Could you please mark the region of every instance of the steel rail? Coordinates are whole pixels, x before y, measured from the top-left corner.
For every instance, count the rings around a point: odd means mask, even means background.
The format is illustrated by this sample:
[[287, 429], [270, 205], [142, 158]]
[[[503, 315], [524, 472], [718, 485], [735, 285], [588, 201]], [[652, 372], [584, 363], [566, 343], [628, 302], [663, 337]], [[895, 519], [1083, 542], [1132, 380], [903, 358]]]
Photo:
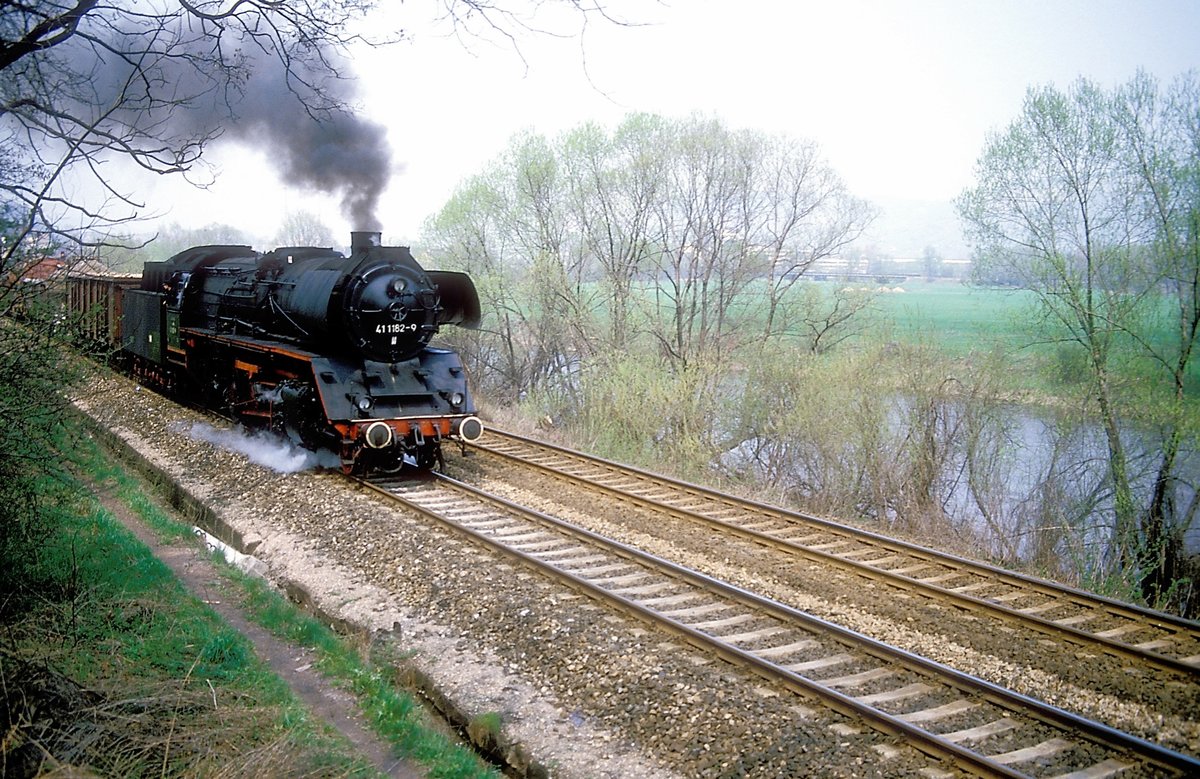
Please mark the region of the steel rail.
[[[488, 446], [484, 441], [472, 445], [477, 449], [610, 494], [620, 499], [717, 528], [767, 546], [782, 547], [815, 561], [840, 567], [851, 572], [973, 609], [990, 612], [1000, 617], [1082, 645], [1092, 644], [1111, 654], [1123, 656], [1179, 674], [1194, 677], [1200, 674], [1200, 665], [1137, 646], [995, 602], [826, 551], [646, 497]], [[929, 561], [931, 565], [947, 566], [1075, 605], [1085, 609], [1099, 609], [1108, 614], [1172, 632], [1200, 633], [1200, 623], [1097, 595], [1035, 577], [1025, 576], [994, 566], [809, 515], [734, 496], [711, 489], [493, 428], [489, 433], [637, 478], [658, 483], [710, 500], [795, 522], [801, 522], [887, 550]]]
[[[1027, 697], [763, 597], [537, 511], [532, 510], [441, 474], [434, 474], [435, 479], [470, 497], [554, 530], [703, 589], [831, 638], [856, 650], [936, 680], [970, 696], [980, 697], [1007, 710], [1025, 715], [1057, 729], [1065, 729], [1103, 747], [1136, 755], [1159, 768], [1185, 775], [1200, 771], [1200, 761], [1115, 729]], [[838, 712], [865, 720], [882, 732], [907, 739], [914, 747], [939, 759], [945, 759], [983, 776], [1024, 777], [1024, 773], [910, 723], [709, 634], [664, 615], [651, 608], [511, 546], [373, 482], [360, 480], [361, 484], [421, 514], [449, 526], [480, 543], [524, 562], [590, 597], [606, 600], [623, 610], [683, 637], [690, 643], [800, 693], [816, 697]]]

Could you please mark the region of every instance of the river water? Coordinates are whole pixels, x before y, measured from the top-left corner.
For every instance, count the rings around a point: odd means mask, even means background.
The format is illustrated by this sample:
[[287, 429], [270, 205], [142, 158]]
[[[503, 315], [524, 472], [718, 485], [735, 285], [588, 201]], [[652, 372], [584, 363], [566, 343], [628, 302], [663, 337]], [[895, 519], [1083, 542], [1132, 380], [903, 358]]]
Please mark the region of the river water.
[[[1094, 422], [1074, 422], [1056, 412], [1038, 407], [1012, 404], [990, 409], [973, 451], [970, 444], [961, 404], [950, 402], [940, 406], [938, 429], [944, 451], [934, 491], [943, 509], [956, 525], [968, 527], [997, 553], [1028, 559], [1052, 544], [1058, 552], [1100, 557], [1107, 545], [1112, 523], [1112, 497], [1108, 477], [1108, 447], [1102, 428]], [[1161, 435], [1127, 425], [1122, 433], [1138, 505], [1146, 506], [1162, 456]], [[1200, 482], [1200, 455], [1194, 445], [1182, 452], [1176, 465], [1174, 499], [1180, 513], [1185, 513], [1196, 496], [1196, 487]], [[911, 402], [895, 399], [885, 439], [901, 450], [904, 439], [911, 435]], [[723, 466], [744, 472], [755, 467], [747, 454], [757, 449], [757, 441], [746, 441], [721, 458]], [[1200, 554], [1200, 522], [1194, 518], [1184, 533], [1184, 546], [1190, 554]], [[812, 474], [795, 473], [795, 483], [813, 483]], [[974, 479], [970, 465], [971, 451], [977, 455]]]

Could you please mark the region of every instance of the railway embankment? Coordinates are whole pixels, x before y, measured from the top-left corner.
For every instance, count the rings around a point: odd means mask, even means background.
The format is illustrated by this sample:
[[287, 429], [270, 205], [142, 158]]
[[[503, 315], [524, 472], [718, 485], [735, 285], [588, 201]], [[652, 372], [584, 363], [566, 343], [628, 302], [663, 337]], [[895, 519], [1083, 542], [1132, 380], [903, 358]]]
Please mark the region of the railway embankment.
[[[447, 723], [512, 776], [675, 776], [673, 772], [608, 729], [583, 721], [526, 679], [505, 672], [506, 663], [451, 626], [430, 621], [430, 613], [419, 613], [402, 597], [364, 576], [362, 571], [321, 551], [321, 540], [336, 545], [351, 539], [356, 518], [346, 507], [346, 485], [338, 474], [310, 472], [280, 473], [188, 434], [192, 426], [213, 423], [119, 376], [104, 375], [79, 391], [73, 402], [87, 428], [132, 471], [154, 485], [162, 499], [188, 523], [201, 527], [234, 549], [264, 562], [268, 581], [340, 632], [370, 642], [391, 644], [387, 653], [398, 659], [392, 673], [429, 703]], [[369, 513], [380, 510], [365, 496], [349, 496], [358, 511]], [[450, 608], [468, 612], [476, 605], [466, 598]], [[398, 531], [396, 545], [406, 543]]]

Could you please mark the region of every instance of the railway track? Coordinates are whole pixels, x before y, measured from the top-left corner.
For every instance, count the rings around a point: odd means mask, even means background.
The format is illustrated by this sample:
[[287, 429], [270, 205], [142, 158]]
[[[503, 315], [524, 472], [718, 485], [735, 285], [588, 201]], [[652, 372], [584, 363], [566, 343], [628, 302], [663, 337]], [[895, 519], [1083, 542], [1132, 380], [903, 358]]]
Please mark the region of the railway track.
[[1031, 777], [1183, 776], [1200, 774], [1199, 761], [906, 652], [553, 518], [521, 507], [442, 475], [417, 483], [396, 478], [375, 478], [365, 484], [509, 557], [516, 558], [575, 589], [677, 635], [701, 649], [865, 723], [963, 771], [980, 776]]
[[488, 435], [473, 448], [637, 506], [700, 524], [708, 529], [758, 542], [776, 553], [831, 565], [877, 581], [1047, 635], [1057, 641], [1095, 649], [1134, 663], [1166, 670], [1194, 681], [1200, 679], [1200, 623], [1109, 599], [1086, 592], [822, 519], [758, 503], [490, 428]]

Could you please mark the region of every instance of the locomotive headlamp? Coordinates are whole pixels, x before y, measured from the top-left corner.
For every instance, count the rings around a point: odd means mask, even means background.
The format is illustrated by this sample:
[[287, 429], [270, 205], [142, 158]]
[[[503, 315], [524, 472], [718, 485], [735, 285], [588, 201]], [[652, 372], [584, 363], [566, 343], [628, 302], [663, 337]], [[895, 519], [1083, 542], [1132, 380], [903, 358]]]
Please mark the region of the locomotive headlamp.
[[482, 435], [484, 430], [483, 424], [476, 416], [469, 416], [456, 421], [452, 429], [452, 434], [469, 443], [479, 440]]
[[407, 287], [407, 282], [404, 278], [398, 277], [393, 279], [389, 285], [388, 289], [391, 294], [397, 296], [403, 293]]
[[373, 398], [367, 395], [357, 396], [355, 404], [359, 411], [365, 413], [371, 410], [373, 403]]
[[452, 406], [457, 407], [461, 406], [465, 399], [463, 394], [460, 392], [454, 392], [450, 398], [450, 402]]

